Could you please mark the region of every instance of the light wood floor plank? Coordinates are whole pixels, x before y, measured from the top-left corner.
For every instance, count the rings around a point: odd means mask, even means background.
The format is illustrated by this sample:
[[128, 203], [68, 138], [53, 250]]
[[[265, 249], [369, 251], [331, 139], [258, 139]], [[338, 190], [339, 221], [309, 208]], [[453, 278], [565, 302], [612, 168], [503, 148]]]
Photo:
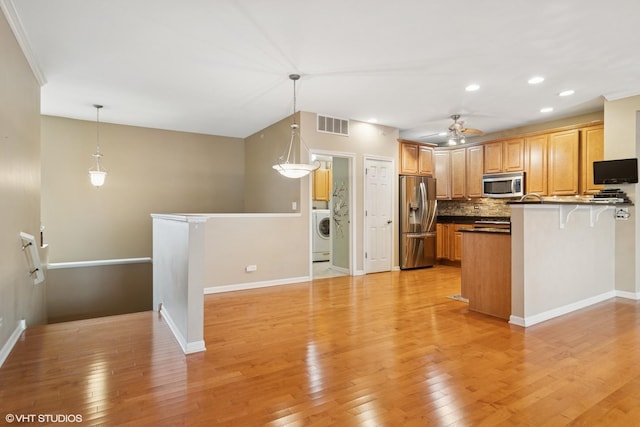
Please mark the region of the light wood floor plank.
[[289, 426], [477, 426], [640, 425], [640, 302], [616, 299], [525, 329], [468, 310], [466, 304], [446, 297], [460, 292], [460, 269], [441, 265], [430, 269], [322, 279], [306, 283], [205, 296], [205, 337], [207, 352], [184, 356], [163, 320], [155, 313], [147, 312], [28, 328], [0, 370], [0, 414], [81, 414], [85, 425], [168, 426], [172, 425]]

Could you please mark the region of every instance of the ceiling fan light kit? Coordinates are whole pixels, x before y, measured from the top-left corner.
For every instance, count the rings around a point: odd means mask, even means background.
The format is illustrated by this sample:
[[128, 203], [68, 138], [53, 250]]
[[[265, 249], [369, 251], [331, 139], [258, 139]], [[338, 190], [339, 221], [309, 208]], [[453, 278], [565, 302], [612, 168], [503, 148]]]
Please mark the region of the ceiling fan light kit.
[[449, 127], [448, 138], [448, 144], [451, 145], [463, 144], [466, 143], [466, 136], [481, 136], [484, 134], [481, 130], [470, 128], [464, 127], [464, 122], [459, 120], [461, 116], [458, 114], [454, 114], [449, 117], [454, 121]]

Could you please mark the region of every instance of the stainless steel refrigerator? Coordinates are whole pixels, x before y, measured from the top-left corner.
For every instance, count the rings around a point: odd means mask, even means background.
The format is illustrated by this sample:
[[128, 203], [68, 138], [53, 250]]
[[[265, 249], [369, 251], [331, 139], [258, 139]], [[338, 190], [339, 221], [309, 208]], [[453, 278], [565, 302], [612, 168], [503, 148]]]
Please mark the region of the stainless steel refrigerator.
[[400, 176], [400, 269], [407, 269], [434, 266], [436, 259], [436, 212], [437, 208], [436, 191], [436, 180], [430, 177], [408, 176]]

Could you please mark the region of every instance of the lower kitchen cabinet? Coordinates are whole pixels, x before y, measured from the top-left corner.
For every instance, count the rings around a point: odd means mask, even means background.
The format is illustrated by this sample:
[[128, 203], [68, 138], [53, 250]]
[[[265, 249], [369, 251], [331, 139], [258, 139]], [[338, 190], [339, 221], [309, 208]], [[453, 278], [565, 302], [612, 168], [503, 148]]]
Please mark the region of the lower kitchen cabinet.
[[461, 295], [469, 300], [469, 310], [475, 311], [503, 319], [509, 320], [511, 312], [511, 235], [507, 233], [464, 232], [462, 238], [464, 243], [463, 254], [465, 261], [462, 265], [461, 278]]
[[473, 228], [473, 224], [447, 223], [437, 223], [437, 258], [441, 260], [460, 262], [462, 261], [462, 232], [459, 230]]

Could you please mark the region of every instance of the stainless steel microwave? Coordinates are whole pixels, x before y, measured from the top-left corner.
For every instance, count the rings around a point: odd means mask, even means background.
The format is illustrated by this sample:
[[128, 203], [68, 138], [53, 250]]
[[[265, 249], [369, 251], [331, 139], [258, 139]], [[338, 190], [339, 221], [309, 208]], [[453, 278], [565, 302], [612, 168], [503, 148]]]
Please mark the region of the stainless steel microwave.
[[483, 197], [500, 198], [520, 197], [520, 196], [524, 195], [524, 172], [516, 172], [510, 173], [491, 174], [483, 175]]

